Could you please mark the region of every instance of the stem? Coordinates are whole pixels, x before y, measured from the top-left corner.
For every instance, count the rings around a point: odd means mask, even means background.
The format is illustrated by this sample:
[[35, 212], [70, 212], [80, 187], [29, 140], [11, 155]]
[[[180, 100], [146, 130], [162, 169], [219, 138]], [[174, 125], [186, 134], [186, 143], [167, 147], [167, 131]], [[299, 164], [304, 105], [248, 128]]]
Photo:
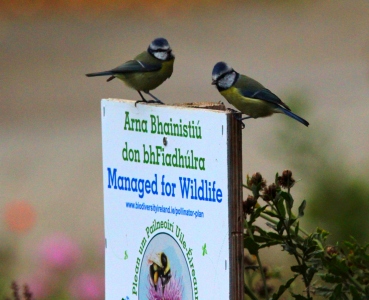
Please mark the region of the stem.
[[[261, 260], [259, 254], [259, 252], [258, 251], [256, 255], [258, 263], [261, 275], [264, 287], [265, 297], [267, 300], [268, 298], [268, 291], [267, 286], [266, 279], [262, 265]], [[250, 236], [253, 241], [254, 239], [254, 237], [252, 232], [248, 224], [247, 219], [245, 221], [245, 225], [248, 233]]]
[[361, 285], [356, 279], [349, 275], [347, 278], [363, 293], [365, 294], [366, 293], [365, 288], [364, 289]]
[[[278, 224], [278, 222], [268, 215], [264, 213], [261, 213], [260, 216], [264, 219], [276, 225]], [[307, 236], [309, 235], [307, 231], [300, 227], [299, 230], [304, 234]], [[297, 227], [294, 225], [292, 225], [292, 227]], [[302, 239], [304, 238], [302, 237], [301, 237]]]
[[[287, 242], [293, 245], [293, 242], [290, 233], [289, 229], [284, 221], [286, 220], [284, 218], [282, 223], [287, 235]], [[305, 271], [303, 274], [302, 274], [306, 289], [308, 298], [310, 299], [310, 291]], [[295, 250], [293, 254], [294, 255], [297, 262], [300, 267], [302, 264], [299, 257], [296, 252]], [[279, 216], [281, 216], [281, 214], [279, 210], [277, 205], [274, 205], [276, 209]], [[288, 194], [290, 194], [290, 188], [288, 188]], [[302, 259], [303, 261], [303, 258]]]
[[262, 265], [259, 254], [257, 252], [257, 255], [256, 255], [258, 263], [260, 268], [260, 272], [262, 277], [264, 288], [265, 295], [265, 299], [268, 299], [268, 290], [266, 280], [266, 278]]
[[243, 187], [249, 189], [251, 191], [253, 190], [247, 186], [248, 185], [242, 184]]
[[247, 280], [249, 283], [250, 284], [246, 284], [246, 278], [245, 277], [245, 276], [249, 277], [247, 279], [250, 279], [249, 276], [246, 275], [246, 272], [244, 272], [244, 290], [245, 294], [246, 294], [253, 300], [257, 300], [257, 298], [249, 286], [251, 287], [251, 283], [250, 280]]

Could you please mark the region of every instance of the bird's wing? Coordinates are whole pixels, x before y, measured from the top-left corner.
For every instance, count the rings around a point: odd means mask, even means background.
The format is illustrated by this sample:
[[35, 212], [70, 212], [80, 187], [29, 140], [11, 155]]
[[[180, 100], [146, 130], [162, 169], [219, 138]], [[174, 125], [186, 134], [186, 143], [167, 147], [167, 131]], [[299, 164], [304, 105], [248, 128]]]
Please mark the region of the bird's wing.
[[238, 88], [238, 89], [243, 96], [249, 98], [255, 99], [259, 99], [265, 101], [276, 104], [276, 105], [281, 106], [289, 111], [291, 110], [285, 103], [281, 101], [281, 99], [269, 90], [268, 89], [256, 90], [257, 91], [243, 88]]
[[139, 60], [129, 60], [123, 64], [111, 70], [112, 74], [112, 75], [117, 74], [131, 73], [138, 72], [149, 72], [156, 71], [161, 69], [161, 64], [157, 63], [158, 64], [146, 63], [145, 63]]
[[286, 109], [289, 110], [291, 109], [284, 103], [282, 101], [278, 96], [273, 93], [268, 89], [267, 89], [262, 85], [260, 83], [253, 79], [243, 75], [239, 79], [235, 86], [238, 89], [242, 96], [249, 98], [255, 99], [259, 99], [265, 101], [276, 104], [276, 105], [281, 106]]

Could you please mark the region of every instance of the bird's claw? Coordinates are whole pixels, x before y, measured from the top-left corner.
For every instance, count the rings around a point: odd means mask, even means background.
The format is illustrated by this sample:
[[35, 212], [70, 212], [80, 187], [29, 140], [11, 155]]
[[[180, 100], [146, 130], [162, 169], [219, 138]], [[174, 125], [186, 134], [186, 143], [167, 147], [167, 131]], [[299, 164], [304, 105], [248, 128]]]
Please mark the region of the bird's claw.
[[135, 108], [138, 102], [139, 103], [143, 102], [148, 103], [148, 101], [146, 100], [137, 100], [135, 103]]
[[232, 114], [239, 113], [240, 113], [240, 112], [236, 110], [231, 108], [227, 108], [227, 110], [231, 112]]
[[160, 104], [164, 104], [162, 101], [158, 100], [147, 100], [146, 103], [153, 103]]
[[155, 100], [137, 100], [135, 103], [135, 108], [137, 104], [138, 103], [142, 103], [140, 102], [149, 103], [163, 104], [162, 105], [164, 104], [162, 101], [158, 100], [159, 101]]
[[157, 99], [158, 100], [151, 100], [155, 103], [160, 104], [164, 105], [164, 104], [161, 100]]
[[241, 129], [244, 129], [245, 128], [245, 124], [242, 122], [243, 118], [241, 117], [238, 117], [234, 114], [241, 114], [242, 117], [242, 114], [242, 113], [238, 111], [231, 108], [227, 108], [228, 111], [230, 111], [236, 120], [241, 123]]

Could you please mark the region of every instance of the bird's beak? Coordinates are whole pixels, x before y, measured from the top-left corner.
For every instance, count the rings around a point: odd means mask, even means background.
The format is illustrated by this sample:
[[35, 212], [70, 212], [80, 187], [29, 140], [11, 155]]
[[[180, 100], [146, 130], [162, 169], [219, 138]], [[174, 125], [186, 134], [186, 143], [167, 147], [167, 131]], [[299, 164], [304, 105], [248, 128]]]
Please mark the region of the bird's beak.
[[212, 80], [211, 84], [214, 85], [216, 85], [216, 80]]

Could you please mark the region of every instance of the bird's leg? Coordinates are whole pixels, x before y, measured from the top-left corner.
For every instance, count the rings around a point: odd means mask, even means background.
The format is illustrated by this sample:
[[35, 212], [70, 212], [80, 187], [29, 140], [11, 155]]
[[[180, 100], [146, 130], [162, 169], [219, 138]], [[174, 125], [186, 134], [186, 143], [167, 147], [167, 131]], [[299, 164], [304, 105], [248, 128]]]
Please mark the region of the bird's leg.
[[247, 117], [243, 118], [241, 117], [237, 117], [235, 114], [241, 113], [241, 116], [242, 116], [242, 113], [233, 109], [232, 108], [228, 108], [229, 111], [232, 112], [233, 115], [236, 120], [241, 123], [241, 128], [243, 129], [245, 128], [245, 124], [241, 121], [245, 119], [251, 118], [252, 117]]
[[141, 97], [143, 99], [141, 100], [137, 100], [135, 103], [135, 107], [136, 105], [136, 104], [142, 102], [147, 102], [145, 103], [149, 102], [143, 97], [142, 93], [138, 90], [137, 91]]
[[147, 101], [151, 103], [153, 102], [161, 104], [164, 104], [162, 101], [149, 92], [144, 92], [147, 94], [151, 96], [154, 100], [150, 101]]
[[141, 92], [141, 91], [136, 90], [140, 95], [142, 99], [143, 100], [139, 100], [135, 102], [135, 107], [136, 105], [136, 104], [140, 102], [153, 103], [164, 104], [161, 100], [157, 98], [149, 92], [143, 92], [149, 95], [153, 98], [155, 99], [153, 100], [146, 100], [143, 96]]
[[239, 118], [235, 117], [237, 121], [241, 123], [241, 129], [244, 129], [245, 127], [244, 121], [243, 123], [241, 118]]
[[241, 117], [235, 117], [241, 124], [242, 129], [246, 128], [245, 127], [245, 124], [241, 121], [252, 118], [251, 116], [248, 116], [243, 118]]

